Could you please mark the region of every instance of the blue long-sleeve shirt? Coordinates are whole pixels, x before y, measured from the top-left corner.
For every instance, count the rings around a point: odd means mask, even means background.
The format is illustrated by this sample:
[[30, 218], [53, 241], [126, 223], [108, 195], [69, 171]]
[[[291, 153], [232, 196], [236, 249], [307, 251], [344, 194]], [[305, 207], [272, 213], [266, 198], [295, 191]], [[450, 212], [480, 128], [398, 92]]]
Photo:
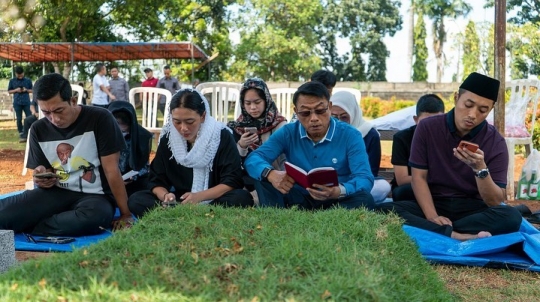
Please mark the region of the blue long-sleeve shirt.
[[373, 186], [374, 178], [371, 171], [363, 139], [360, 132], [346, 123], [340, 122], [332, 118], [325, 138], [316, 144], [308, 137], [305, 129], [300, 122], [290, 123], [284, 126], [276, 132], [260, 147], [249, 155], [245, 162], [245, 168], [250, 176], [260, 180], [262, 171], [267, 167], [272, 167], [271, 163], [281, 154], [286, 154], [287, 161], [307, 171], [319, 167], [333, 167], [338, 172], [338, 180], [346, 189], [347, 195], [361, 191], [370, 192]]

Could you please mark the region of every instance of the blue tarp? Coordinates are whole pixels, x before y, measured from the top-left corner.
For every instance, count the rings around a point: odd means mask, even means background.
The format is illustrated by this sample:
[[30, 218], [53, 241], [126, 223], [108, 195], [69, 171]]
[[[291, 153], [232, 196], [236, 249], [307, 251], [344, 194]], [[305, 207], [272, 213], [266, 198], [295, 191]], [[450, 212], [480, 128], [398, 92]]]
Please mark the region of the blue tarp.
[[463, 242], [438, 234], [406, 225], [403, 226], [404, 231], [414, 240], [425, 259], [434, 263], [487, 267], [521, 269], [540, 272], [540, 231], [523, 219], [519, 232], [466, 241]]
[[[105, 231], [102, 233], [97, 235], [89, 236], [74, 237], [75, 241], [68, 244], [39, 243], [28, 242], [27, 238], [21, 233], [15, 234], [15, 250], [22, 251], [30, 251], [53, 252], [69, 252], [79, 248], [85, 247], [102, 240], [107, 238], [113, 234], [109, 231]], [[0, 196], [0, 200], [7, 197], [22, 193], [24, 191], [19, 191], [1, 195]], [[119, 218], [119, 213], [118, 208], [115, 214], [115, 218]], [[41, 238], [41, 236], [32, 236], [36, 239]]]

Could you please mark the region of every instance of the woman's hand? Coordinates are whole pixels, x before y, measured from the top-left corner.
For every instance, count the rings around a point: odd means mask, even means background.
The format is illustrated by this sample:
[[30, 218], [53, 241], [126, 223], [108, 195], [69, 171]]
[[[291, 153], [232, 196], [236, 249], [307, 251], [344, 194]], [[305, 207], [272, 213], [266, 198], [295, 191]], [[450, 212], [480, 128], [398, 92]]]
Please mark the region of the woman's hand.
[[239, 146], [244, 149], [245, 149], [250, 145], [256, 142], [258, 142], [259, 139], [257, 134], [255, 133], [245, 132], [240, 138], [238, 142]]
[[199, 193], [194, 193], [188, 192], [184, 194], [179, 198], [182, 200], [184, 200], [180, 203], [184, 205], [189, 204], [197, 204], [201, 202], [202, 200]]

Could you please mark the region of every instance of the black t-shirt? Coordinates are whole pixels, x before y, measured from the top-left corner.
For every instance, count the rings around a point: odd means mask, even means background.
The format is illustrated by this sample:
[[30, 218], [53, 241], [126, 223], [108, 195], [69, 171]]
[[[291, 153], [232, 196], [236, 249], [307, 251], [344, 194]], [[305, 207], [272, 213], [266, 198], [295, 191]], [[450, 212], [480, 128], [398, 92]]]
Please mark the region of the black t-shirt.
[[125, 147], [124, 139], [115, 119], [110, 112], [102, 108], [87, 106], [80, 106], [81, 110], [79, 115], [73, 124], [64, 129], [58, 128], [50, 123], [47, 118], [42, 118], [31, 125], [30, 148], [27, 168], [34, 169], [41, 164], [48, 169], [53, 168], [56, 174], [60, 175], [58, 186], [65, 189], [80, 192], [99, 194], [110, 194], [110, 189], [101, 164], [100, 157], [110, 155], [120, 151]]
[[[416, 125], [409, 128], [402, 130], [393, 135], [392, 153], [391, 162], [393, 165], [406, 166], [408, 167], [408, 174], [411, 175], [411, 169], [408, 165], [413, 136], [416, 129]], [[394, 177], [391, 182], [392, 188], [394, 188], [398, 185], [394, 174]]]
[[[155, 157], [150, 166], [150, 181], [149, 188], [152, 189], [158, 186], [166, 188], [174, 187], [177, 198], [187, 192], [191, 191], [193, 180], [193, 169], [178, 164], [173, 156], [171, 151], [168, 146], [169, 140], [168, 135], [161, 137]], [[212, 170], [210, 171], [208, 189], [220, 184], [224, 184], [236, 189], [241, 189], [243, 186], [241, 163], [240, 157], [232, 134], [226, 129], [222, 129], [219, 146], [213, 161]], [[174, 128], [170, 131], [176, 131]]]

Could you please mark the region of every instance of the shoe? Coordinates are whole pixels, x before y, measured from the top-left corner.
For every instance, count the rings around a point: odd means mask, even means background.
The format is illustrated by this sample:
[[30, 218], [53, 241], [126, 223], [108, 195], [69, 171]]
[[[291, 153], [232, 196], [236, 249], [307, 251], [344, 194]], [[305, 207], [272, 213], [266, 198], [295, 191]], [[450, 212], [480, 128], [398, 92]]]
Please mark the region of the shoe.
[[530, 209], [525, 205], [523, 204], [518, 205], [513, 207], [518, 210], [522, 216], [522, 217], [526, 217], [524, 218], [531, 216], [532, 213]]
[[528, 222], [536, 224], [540, 224], [540, 212], [536, 212], [534, 213], [527, 218], [526, 218]]
[[26, 143], [27, 141], [28, 140], [24, 138], [20, 138], [19, 141], [19, 143]]

